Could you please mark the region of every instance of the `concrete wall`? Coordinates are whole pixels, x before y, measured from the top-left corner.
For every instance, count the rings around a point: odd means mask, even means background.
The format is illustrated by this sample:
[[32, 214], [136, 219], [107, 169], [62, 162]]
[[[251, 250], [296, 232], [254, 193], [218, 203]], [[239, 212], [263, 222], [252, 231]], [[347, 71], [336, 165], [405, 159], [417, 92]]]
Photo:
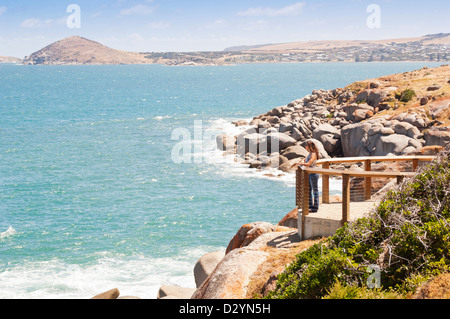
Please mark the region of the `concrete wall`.
[[[335, 234], [336, 230], [343, 226], [340, 220], [327, 219], [323, 218], [313, 217], [310, 215], [305, 217], [305, 239], [309, 239], [315, 237], [327, 237], [331, 236]], [[298, 219], [298, 230], [300, 238], [302, 238], [302, 224], [301, 213]]]

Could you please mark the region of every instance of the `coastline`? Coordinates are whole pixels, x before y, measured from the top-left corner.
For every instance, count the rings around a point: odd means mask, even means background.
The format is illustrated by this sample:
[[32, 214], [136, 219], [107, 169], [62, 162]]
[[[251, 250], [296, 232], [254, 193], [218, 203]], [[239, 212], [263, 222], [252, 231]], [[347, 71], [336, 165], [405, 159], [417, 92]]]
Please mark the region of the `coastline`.
[[[212, 66], [231, 66], [235, 65], [258, 64], [344, 64], [348, 63], [353, 64], [369, 64], [384, 63], [388, 64], [393, 63], [422, 63], [426, 64], [430, 63], [441, 64], [446, 64], [450, 63], [450, 60], [444, 61], [414, 60], [385, 61], [366, 61], [356, 62], [351, 60], [347, 61], [322, 61], [317, 60], [313, 61], [295, 62], [288, 61], [282, 62], [284, 61], [266, 62], [268, 61], [244, 62], [237, 62], [218, 64], [212, 63], [180, 64], [170, 64], [158, 62], [138, 63], [126, 64], [128, 63], [119, 63], [115, 64], [107, 63], [64, 63], [42, 64], [35, 64], [38, 65], [47, 65], [76, 66], [86, 66], [93, 65], [91, 66], [114, 65], [137, 65], [135, 66], [144, 65], [151, 65], [174, 66], [172, 67], [181, 66], [197, 67]], [[21, 62], [23, 61], [19, 61], [17, 62], [0, 62], [0, 65], [30, 65]]]
[[[251, 169], [247, 167], [249, 165], [245, 164], [240, 164], [244, 166], [241, 166], [248, 170], [249, 174], [254, 173], [258, 174], [259, 173], [263, 173], [263, 171], [259, 170]], [[235, 128], [240, 131], [239, 132], [240, 133], [243, 131], [241, 130], [246, 130], [250, 128], [250, 125], [246, 126], [245, 126], [240, 129], [241, 128], [237, 127]], [[254, 119], [252, 118], [248, 118], [245, 120], [249, 123]], [[323, 93], [318, 92], [316, 92], [320, 94], [319, 95]], [[219, 154], [221, 153], [219, 150]], [[237, 135], [238, 133], [238, 132], [236, 133]], [[265, 114], [260, 114], [263, 115]], [[279, 125], [278, 127], [280, 127]]]
[[[283, 107], [278, 107], [267, 113], [257, 116], [252, 119], [238, 120], [233, 123], [236, 127], [240, 127], [240, 132], [235, 135], [229, 135], [225, 133], [217, 138], [217, 148], [225, 154], [231, 154], [236, 156], [242, 164], [250, 165], [249, 167], [258, 171], [274, 168], [290, 174], [294, 171], [298, 164], [307, 154], [299, 149], [287, 162], [292, 161], [291, 165], [271, 167], [270, 153], [253, 152], [259, 149], [259, 142], [270, 134], [279, 134], [286, 133], [286, 136], [280, 137], [279, 141], [296, 135], [301, 137], [288, 142], [287, 147], [282, 147], [282, 151], [296, 146], [300, 147], [303, 140], [313, 138], [321, 147], [324, 156], [333, 157], [345, 156], [345, 153], [355, 153], [355, 156], [360, 156], [358, 146], [361, 142], [360, 137], [353, 143], [354, 149], [344, 150], [342, 144], [339, 149], [327, 142], [320, 138], [324, 136], [332, 140], [343, 139], [341, 133], [337, 134], [337, 128], [329, 124], [335, 122], [337, 117], [320, 114], [314, 114], [316, 118], [321, 118], [323, 122], [300, 128], [293, 125], [293, 121], [283, 120], [286, 116], [284, 112], [287, 108], [296, 109], [301, 103], [303, 108], [313, 105], [305, 105], [303, 101], [310, 102], [312, 96], [316, 96], [312, 101], [328, 99], [326, 95], [334, 91], [314, 90], [312, 94], [295, 101]], [[195, 299], [224, 298], [247, 298], [252, 276], [258, 275], [258, 268], [253, 268], [247, 272], [242, 268], [238, 268], [239, 275], [231, 268], [236, 267], [236, 261], [229, 261], [238, 257], [230, 256], [234, 247], [238, 249], [240, 255], [250, 254], [247, 261], [245, 257], [238, 258], [240, 264], [247, 262], [247, 268], [250, 262], [262, 265], [269, 256], [262, 248], [275, 238], [288, 237], [298, 235], [295, 222], [287, 227], [281, 223], [296, 217], [294, 210], [285, 216], [277, 225], [268, 225], [263, 222], [256, 222], [252, 224], [243, 225], [230, 242], [227, 249], [227, 258], [222, 257], [215, 261], [214, 271], [210, 272], [204, 282], [199, 285], [191, 298]], [[427, 137], [420, 143], [419, 139], [425, 136], [420, 134], [434, 125], [439, 126], [443, 124], [429, 121], [427, 125], [416, 117], [415, 126], [410, 121], [402, 123], [398, 118], [392, 127], [385, 124], [387, 119], [386, 114], [378, 119], [371, 120], [375, 108], [385, 101], [380, 96], [387, 98], [389, 94], [384, 95], [377, 92], [377, 97], [372, 99], [368, 108], [363, 108], [364, 116], [355, 115], [362, 103], [354, 105], [363, 91], [365, 105], [370, 94], [380, 87], [380, 79], [367, 80], [367, 89], [363, 88], [345, 100], [346, 106], [351, 106], [352, 113], [346, 112], [344, 117], [348, 120], [352, 116], [351, 123], [346, 122], [345, 125], [339, 125], [341, 131], [349, 126], [370, 123], [365, 134], [372, 128], [381, 125], [385, 129], [386, 133], [379, 133], [382, 129], [378, 127], [379, 138], [394, 134], [399, 136], [405, 134], [400, 139], [410, 138], [419, 143], [409, 142], [399, 151], [397, 145], [387, 151], [385, 155], [423, 154], [429, 152], [435, 154], [441, 151], [446, 144], [450, 142], [450, 125], [444, 127], [442, 138], [435, 143], [428, 143]], [[227, 271], [242, 277], [238, 282], [225, 275], [214, 275], [214, 272], [222, 273]], [[273, 276], [265, 276], [261, 284], [267, 286], [269, 282], [274, 280]], [[450, 70], [448, 66], [444, 73], [449, 80], [442, 86], [450, 85]], [[297, 238], [288, 242], [288, 246], [296, 246], [301, 241]], [[214, 281], [218, 280], [221, 284], [209, 284], [210, 276], [214, 276]], [[278, 274], [284, 267], [280, 266], [271, 270]], [[186, 295], [172, 296], [174, 298], [185, 298], [190, 296]], [[394, 131], [400, 125], [404, 131]], [[318, 241], [306, 244], [306, 249]], [[253, 143], [257, 144], [253, 149], [248, 146]], [[423, 68], [427, 72], [433, 72], [427, 68]], [[272, 118], [278, 118], [278, 120], [271, 122]], [[336, 111], [337, 107], [333, 104], [333, 110]], [[281, 151], [276, 157], [283, 156]], [[226, 287], [228, 285], [235, 286], [234, 288]], [[428, 87], [426, 91], [434, 91]], [[292, 226], [296, 230], [288, 230]], [[262, 289], [274, 289], [273, 285], [269, 288]], [[350, 93], [344, 89], [344, 94]], [[305, 136], [309, 130], [310, 136]], [[450, 109], [450, 102], [446, 108]], [[265, 160], [269, 161], [262, 166]], [[407, 109], [412, 108], [406, 104]], [[319, 132], [315, 136], [313, 132]], [[395, 150], [396, 154], [390, 154]], [[397, 113], [390, 117], [394, 118]], [[245, 150], [239, 152], [240, 148]], [[259, 234], [255, 236], [252, 232]], [[333, 96], [329, 100], [337, 97]], [[423, 105], [427, 103], [419, 103]]]

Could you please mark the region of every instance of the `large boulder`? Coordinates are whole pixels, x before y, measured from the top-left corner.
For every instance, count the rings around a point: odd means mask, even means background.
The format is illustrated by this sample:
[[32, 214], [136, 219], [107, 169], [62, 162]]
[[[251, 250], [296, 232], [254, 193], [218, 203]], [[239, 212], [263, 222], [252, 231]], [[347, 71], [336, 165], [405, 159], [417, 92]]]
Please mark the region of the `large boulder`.
[[267, 151], [267, 153], [271, 153], [278, 152], [296, 144], [298, 140], [296, 140], [287, 134], [278, 132], [271, 132], [262, 138], [260, 147], [262, 151]]
[[340, 130], [333, 126], [329, 124], [320, 124], [313, 132], [313, 138], [321, 142], [323, 146], [325, 151], [329, 154], [334, 155], [340, 155], [341, 151]]
[[244, 247], [248, 245], [257, 238], [261, 235], [265, 233], [276, 231], [277, 228], [278, 227], [266, 222], [255, 222], [246, 224], [241, 227], [236, 234], [229, 243], [225, 253], [227, 254], [235, 249]]
[[357, 123], [348, 125], [341, 129], [341, 139], [342, 149], [345, 157], [370, 156], [370, 154], [365, 148], [365, 143], [367, 140], [368, 133], [372, 126], [372, 124], [368, 122]]
[[430, 114], [433, 119], [439, 118], [441, 116], [450, 108], [450, 100], [449, 98], [445, 98], [445, 99], [436, 100], [430, 104], [429, 109]]
[[[313, 139], [309, 139], [309, 141], [311, 141], [315, 144], [318, 149], [319, 153], [321, 159], [326, 158], [331, 158], [325, 149], [323, 144], [319, 140]], [[308, 141], [308, 140], [305, 141], [300, 144], [300, 145], [306, 149], [306, 145]]]
[[352, 103], [346, 105], [342, 107], [342, 110], [347, 114], [346, 119], [350, 121], [357, 122], [359, 122], [363, 120], [372, 116], [374, 111], [374, 108], [366, 103]]
[[339, 138], [340, 136], [340, 130], [335, 127], [331, 125], [326, 123], [327, 124], [322, 124], [318, 125], [316, 129], [314, 129], [313, 134], [313, 138], [317, 140], [320, 140], [320, 137], [323, 135], [331, 135], [336, 138]]
[[371, 155], [375, 156], [398, 155], [402, 155], [404, 150], [411, 144], [409, 144], [410, 138], [404, 135], [398, 134], [391, 134], [393, 135], [381, 136], [377, 139], [375, 150]]
[[304, 162], [304, 158], [300, 157], [298, 158], [294, 158], [283, 163], [279, 165], [279, 170], [283, 171], [283, 172], [292, 174], [296, 172], [300, 163]]
[[[310, 138], [312, 138], [312, 131], [309, 127], [308, 123], [304, 120], [306, 119], [300, 119], [300, 121], [293, 124], [293, 129], [297, 129], [300, 134], [301, 132], [301, 136], [302, 136], [307, 139]], [[294, 130], [293, 132], [295, 132]]]
[[384, 127], [379, 121], [373, 120], [348, 125], [341, 130], [341, 135], [342, 149], [345, 157], [372, 156], [403, 155], [411, 152], [423, 146], [418, 139], [421, 135], [420, 131], [414, 126], [406, 122], [392, 121], [389, 127]]
[[382, 88], [378, 88], [365, 90], [358, 93], [357, 98], [357, 102], [367, 102], [367, 104], [373, 107], [377, 107], [382, 101], [386, 100], [386, 99], [390, 93], [398, 89], [396, 88], [398, 87], [384, 87]]
[[278, 225], [281, 226], [292, 228], [298, 228], [298, 209], [297, 207], [292, 210], [279, 221]]
[[298, 144], [286, 148], [281, 154], [289, 160], [297, 158], [305, 158], [307, 157], [309, 153], [305, 148]]
[[236, 138], [233, 136], [228, 135], [224, 134], [221, 134], [216, 137], [216, 143], [219, 150], [226, 151], [234, 150], [236, 142]]
[[433, 145], [444, 146], [447, 144], [446, 143], [450, 142], [450, 127], [446, 128], [438, 129], [437, 128], [433, 128], [424, 133], [424, 137], [426, 142], [426, 145], [430, 146]]
[[296, 140], [299, 141], [305, 139], [304, 135], [300, 132], [297, 128], [293, 127], [290, 133], [290, 136]]
[[397, 123], [391, 127], [395, 132], [395, 133], [407, 136], [411, 138], [418, 138], [421, 134], [418, 128], [415, 126], [407, 122], [399, 122]]
[[91, 299], [96, 300], [109, 300], [116, 299], [119, 297], [120, 293], [119, 289], [115, 288], [110, 290], [99, 294], [91, 298]]
[[213, 272], [196, 291], [193, 295], [191, 299], [245, 299], [249, 290], [252, 279], [262, 265], [274, 252], [270, 253], [266, 247], [279, 250], [288, 249], [296, 246], [300, 240], [297, 230], [292, 230], [291, 228], [277, 226], [277, 231], [265, 233], [261, 235], [250, 244], [242, 248], [238, 248], [233, 250], [226, 255], [217, 266]]
[[248, 153], [257, 154], [260, 152], [259, 146], [264, 136], [262, 134], [256, 133], [253, 133], [249, 134], [240, 134], [237, 138], [237, 154], [243, 157]]
[[206, 279], [214, 270], [219, 263], [226, 254], [222, 251], [217, 251], [215, 252], [207, 253], [200, 258], [197, 262], [194, 267], [194, 276], [197, 288], [201, 286], [201, 285]]
[[193, 294], [191, 299], [245, 299], [251, 276], [255, 273], [260, 265], [268, 259], [269, 253], [259, 250], [253, 250], [246, 247], [244, 248], [236, 249], [227, 254], [217, 266], [214, 271]]
[[160, 287], [160, 288], [157, 295], [157, 299], [190, 299], [196, 290], [195, 288], [187, 288], [179, 286], [174, 286], [164, 285]]
[[408, 123], [418, 128], [419, 129], [423, 129], [427, 127], [430, 122], [430, 121], [427, 116], [421, 115], [420, 113], [412, 112], [406, 113], [408, 112], [404, 112], [397, 115], [392, 118], [392, 120], [397, 120], [399, 121]]

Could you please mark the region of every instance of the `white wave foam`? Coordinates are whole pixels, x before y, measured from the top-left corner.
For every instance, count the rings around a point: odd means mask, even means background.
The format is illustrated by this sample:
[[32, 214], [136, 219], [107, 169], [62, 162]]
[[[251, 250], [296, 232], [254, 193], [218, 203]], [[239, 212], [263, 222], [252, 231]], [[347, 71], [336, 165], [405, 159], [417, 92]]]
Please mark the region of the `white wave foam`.
[[[239, 119], [222, 119], [211, 120], [203, 129], [203, 140], [193, 141], [194, 145], [201, 145], [201, 152], [193, 154], [194, 160], [199, 159], [205, 163], [211, 164], [216, 166], [218, 172], [225, 177], [231, 177], [259, 178], [272, 180], [282, 182], [291, 187], [295, 186], [295, 175], [286, 173], [274, 168], [269, 168], [265, 170], [258, 170], [249, 168], [249, 165], [240, 163], [239, 158], [233, 154], [226, 154], [217, 148], [216, 140], [216, 136], [220, 134], [225, 134], [234, 136], [251, 127], [247, 125], [237, 127], [232, 122]], [[247, 119], [248, 123], [252, 119]]]
[[[214, 165], [219, 168], [217, 171], [224, 176], [236, 176], [248, 178], [258, 178], [271, 180], [284, 183], [288, 187], [295, 187], [295, 174], [291, 173], [287, 173], [275, 168], [269, 168], [264, 170], [250, 169], [248, 164], [242, 164], [239, 157], [233, 154], [226, 154], [217, 148], [215, 137], [220, 134], [225, 134], [235, 136], [252, 126], [248, 125], [236, 127], [232, 122], [238, 119], [217, 119], [211, 121], [204, 129], [204, 135], [211, 138], [200, 141], [195, 141], [193, 143], [202, 144], [202, 153], [194, 154], [194, 157], [202, 157], [203, 161]], [[334, 179], [330, 179], [330, 192], [336, 194], [342, 191], [341, 186], [342, 182]], [[320, 177], [319, 182], [319, 186], [321, 190], [322, 179]], [[252, 119], [246, 119], [248, 123]]]
[[152, 119], [159, 121], [163, 121], [162, 120], [171, 118], [171, 116], [169, 115], [165, 115], [167, 116], [156, 116]]
[[5, 232], [1, 232], [0, 235], [0, 239], [3, 239], [14, 235], [15, 233], [16, 235], [16, 230], [11, 226], [9, 226], [9, 227]]
[[121, 296], [134, 296], [144, 299], [156, 299], [159, 288], [163, 285], [174, 285], [189, 288], [196, 288], [193, 270], [196, 262], [203, 255], [209, 252], [222, 249], [215, 247], [205, 246], [192, 249], [187, 249], [172, 257], [157, 258], [140, 256], [130, 257], [116, 256], [112, 257], [105, 253], [98, 253], [99, 258], [97, 262], [85, 265], [68, 264], [58, 259], [36, 262], [28, 262], [0, 271], [0, 299], [88, 299], [98, 294], [118, 287]]

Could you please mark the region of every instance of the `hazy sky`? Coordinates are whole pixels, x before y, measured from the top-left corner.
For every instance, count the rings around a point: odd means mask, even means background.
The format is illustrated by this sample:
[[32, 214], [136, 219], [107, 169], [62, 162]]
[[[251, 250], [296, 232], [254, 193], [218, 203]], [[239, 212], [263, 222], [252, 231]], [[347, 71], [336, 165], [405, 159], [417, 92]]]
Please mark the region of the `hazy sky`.
[[[82, 36], [102, 43], [113, 48], [131, 51], [176, 51], [221, 50], [230, 46], [317, 40], [368, 40], [420, 36], [433, 33], [450, 32], [450, 0], [429, 1], [383, 0], [241, 0], [91, 0], [0, 0], [0, 55], [23, 57], [55, 41], [74, 35]], [[80, 19], [70, 20], [74, 22], [80, 22], [80, 28], [70, 28], [67, 22], [68, 18], [77, 11], [66, 12], [69, 4], [76, 4], [80, 9]], [[367, 10], [370, 4], [376, 4], [380, 10], [378, 27], [369, 27], [366, 20], [376, 12]]]

